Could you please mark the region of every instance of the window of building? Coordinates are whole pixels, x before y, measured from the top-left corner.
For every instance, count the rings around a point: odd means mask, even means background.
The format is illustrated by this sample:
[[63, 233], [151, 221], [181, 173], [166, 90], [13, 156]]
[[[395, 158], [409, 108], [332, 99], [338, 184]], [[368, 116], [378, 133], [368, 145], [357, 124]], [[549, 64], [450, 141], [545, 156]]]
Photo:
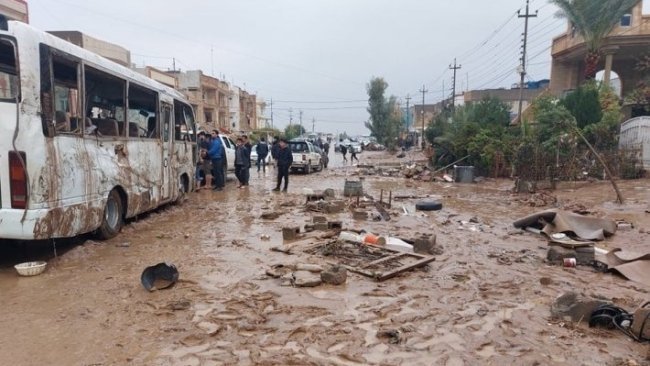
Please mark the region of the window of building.
[[99, 136], [125, 136], [125, 81], [109, 74], [91, 67], [85, 65], [85, 93], [86, 97], [85, 116], [85, 134], [96, 134]]
[[623, 15], [621, 19], [620, 24], [623, 27], [627, 27], [631, 26], [632, 18], [632, 14], [628, 14], [630, 13]]
[[4, 40], [0, 40], [0, 100], [7, 100], [14, 101], [18, 95], [18, 72], [14, 45], [8, 41]]
[[133, 83], [129, 83], [129, 137], [149, 138], [151, 139], [160, 137], [160, 129], [158, 125], [158, 115], [157, 111], [158, 101], [158, 94], [146, 88]]
[[204, 113], [204, 118], [206, 123], [212, 123], [213, 121], [213, 114], [211, 110], [205, 110]]

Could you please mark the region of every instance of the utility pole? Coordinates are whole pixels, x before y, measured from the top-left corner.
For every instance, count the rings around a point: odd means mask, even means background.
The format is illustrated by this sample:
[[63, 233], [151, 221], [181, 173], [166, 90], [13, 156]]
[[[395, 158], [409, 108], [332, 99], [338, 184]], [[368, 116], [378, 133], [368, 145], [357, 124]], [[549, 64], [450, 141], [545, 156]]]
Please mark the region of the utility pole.
[[173, 69], [174, 73], [176, 70], [176, 66], [174, 65], [176, 65], [175, 60], [175, 58], [173, 58]]
[[289, 108], [290, 119], [289, 126], [293, 125], [292, 124], [293, 112], [292, 108]]
[[312, 118], [312, 133], [315, 133], [315, 127], [316, 119], [314, 118]]
[[454, 60], [454, 64], [449, 66], [450, 67], [448, 68], [453, 70], [453, 78], [452, 99], [452, 111], [456, 110], [455, 109], [455, 104], [456, 88], [457, 70], [461, 69], [462, 67], [461, 65], [457, 65], [456, 58]]
[[521, 74], [520, 85], [520, 92], [518, 108], [518, 116], [522, 131], [525, 134], [526, 129], [523, 118], [522, 114], [523, 110], [523, 93], [526, 70], [527, 44], [528, 28], [529, 18], [534, 18], [538, 16], [538, 11], [535, 12], [535, 14], [530, 14], [529, 9], [529, 0], [527, 0], [526, 3], [525, 13], [523, 16], [519, 10], [518, 13], [518, 18], [525, 18], [525, 26], [523, 35], [523, 39], [522, 52], [520, 74]]
[[409, 131], [410, 123], [410, 100], [412, 99], [410, 96], [410, 94], [407, 94], [406, 101], [406, 128], [407, 132]]
[[300, 123], [300, 127], [299, 131], [302, 136], [303, 127], [303, 123], [302, 119], [303, 115], [303, 111], [301, 110], [299, 111]]
[[425, 94], [429, 92], [428, 91], [425, 87], [425, 85], [423, 85], [422, 89], [418, 91], [422, 93], [422, 100], [421, 121], [422, 125], [421, 138], [421, 144], [423, 150], [425, 146], [424, 134], [425, 128], [425, 118], [424, 114], [425, 104]]

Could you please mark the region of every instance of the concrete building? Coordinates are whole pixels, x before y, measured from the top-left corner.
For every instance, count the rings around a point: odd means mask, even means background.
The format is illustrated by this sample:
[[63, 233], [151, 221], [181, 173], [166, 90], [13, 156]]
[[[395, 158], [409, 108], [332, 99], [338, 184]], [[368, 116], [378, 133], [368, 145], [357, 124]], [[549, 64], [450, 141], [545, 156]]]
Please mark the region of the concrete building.
[[229, 108], [229, 112], [230, 128], [237, 131], [241, 131], [240, 124], [240, 98], [239, 100], [240, 92], [240, 88], [236, 86], [232, 85], [230, 90], [229, 99], [230, 104]]
[[[491, 89], [466, 91], [463, 96], [465, 106], [477, 103], [486, 98], [496, 98], [509, 106], [512, 118], [516, 118], [518, 113], [519, 100], [520, 96], [520, 89], [518, 87], [510, 89]], [[544, 88], [536, 88], [538, 89], [523, 88], [523, 95], [522, 110], [525, 111], [527, 109], [534, 99], [548, 89]]]
[[226, 101], [220, 100], [220, 80], [216, 78], [206, 75], [200, 70], [191, 70], [184, 72], [177, 71], [169, 73], [176, 76], [178, 80], [178, 87], [187, 97], [194, 109], [196, 120], [203, 129], [212, 129], [216, 128], [229, 129], [228, 121], [224, 119], [220, 119], [221, 114], [220, 111], [220, 102], [227, 103], [227, 97]]
[[49, 33], [97, 54], [117, 63], [127, 67], [131, 67], [131, 58], [130, 51], [122, 47], [115, 44], [94, 38], [78, 31], [50, 31]]
[[[635, 70], [636, 59], [647, 52], [650, 41], [650, 0], [639, 1], [620, 22], [604, 41], [599, 69], [605, 71], [603, 81], [607, 83], [614, 78], [613, 71], [620, 77], [622, 95], [625, 96], [635, 88], [638, 74]], [[585, 80], [584, 75], [585, 65], [584, 58], [587, 52], [587, 48], [583, 38], [573, 31], [572, 25], [568, 24], [567, 29], [565, 33], [553, 39], [552, 48], [552, 63], [550, 91], [554, 94], [560, 96], [567, 92], [575, 89]]]
[[141, 68], [134, 67], [133, 70], [161, 83], [175, 89], [179, 89], [179, 84], [178, 79], [176, 74], [172, 73], [165, 72], [161, 70], [148, 66]]
[[4, 15], [8, 20], [14, 20], [21, 21], [25, 23], [29, 23], [29, 17], [28, 6], [27, 1], [23, 0], [0, 0], [0, 14]]
[[240, 111], [240, 119], [239, 126], [241, 131], [249, 131], [254, 130], [258, 128], [257, 123], [257, 108], [256, 95], [248, 93], [248, 92], [240, 89], [239, 97]]
[[257, 122], [256, 126], [258, 129], [270, 127], [270, 117], [266, 116], [266, 109], [267, 105], [266, 101], [261, 98], [257, 98], [256, 103], [256, 110]]

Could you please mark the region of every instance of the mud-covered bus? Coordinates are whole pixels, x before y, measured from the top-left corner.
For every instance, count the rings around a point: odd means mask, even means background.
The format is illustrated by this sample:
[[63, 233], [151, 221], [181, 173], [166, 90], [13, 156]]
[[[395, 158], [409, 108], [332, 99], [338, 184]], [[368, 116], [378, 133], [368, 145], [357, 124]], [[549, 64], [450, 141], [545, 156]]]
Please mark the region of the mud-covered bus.
[[47, 33], [23, 23], [0, 19], [0, 239], [30, 240], [69, 237], [91, 232], [104, 239], [117, 235], [126, 219], [176, 200], [193, 187], [196, 146], [181, 132], [195, 129], [192, 108], [180, 93], [133, 71]]

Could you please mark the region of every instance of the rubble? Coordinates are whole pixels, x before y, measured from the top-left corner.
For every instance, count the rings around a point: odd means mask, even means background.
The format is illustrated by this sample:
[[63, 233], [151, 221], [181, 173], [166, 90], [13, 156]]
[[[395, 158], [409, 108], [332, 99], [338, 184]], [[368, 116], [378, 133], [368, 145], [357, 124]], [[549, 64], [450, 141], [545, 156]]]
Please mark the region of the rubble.
[[282, 228], [282, 230], [283, 240], [288, 241], [295, 240], [299, 238], [300, 232], [300, 227], [284, 227], [286, 228]]
[[321, 272], [320, 276], [323, 283], [334, 285], [341, 285], [345, 283], [347, 279], [347, 271], [343, 266], [335, 265]]
[[593, 311], [598, 307], [607, 303], [604, 301], [588, 298], [575, 292], [567, 292], [557, 298], [556, 299], [551, 306], [551, 314], [554, 318], [567, 321], [580, 322], [588, 322]]
[[297, 271], [293, 273], [293, 285], [297, 287], [314, 287], [318, 286], [322, 283], [321, 276], [312, 272], [308, 271]]
[[591, 265], [595, 259], [595, 251], [593, 246], [577, 247], [572, 249], [563, 247], [558, 245], [550, 245], [547, 254], [547, 261], [553, 264], [562, 264], [565, 258], [575, 258], [578, 265]]
[[443, 254], [444, 251], [442, 246], [436, 243], [436, 235], [434, 234], [429, 236], [423, 236], [419, 238], [414, 241], [413, 250], [416, 253], [420, 254], [439, 255]]

